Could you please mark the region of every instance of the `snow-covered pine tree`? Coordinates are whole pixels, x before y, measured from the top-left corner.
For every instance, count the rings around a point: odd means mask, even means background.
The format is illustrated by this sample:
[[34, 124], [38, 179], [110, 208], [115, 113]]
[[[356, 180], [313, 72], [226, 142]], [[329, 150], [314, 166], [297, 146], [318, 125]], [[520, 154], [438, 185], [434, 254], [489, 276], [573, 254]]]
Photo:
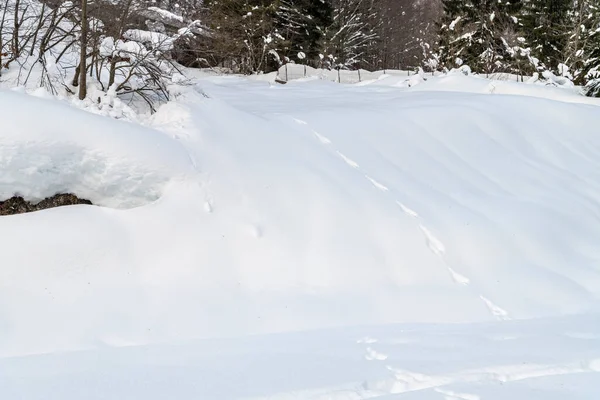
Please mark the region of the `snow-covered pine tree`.
[[330, 0], [333, 7], [333, 23], [328, 29], [326, 33], [326, 53], [330, 66], [334, 66], [342, 68], [350, 68], [355, 67], [360, 63], [366, 61], [366, 54], [370, 46], [372, 46], [378, 41], [378, 24], [380, 20], [377, 17], [377, 10], [374, 0]]
[[214, 52], [214, 58], [218, 64], [227, 65], [234, 70], [244, 73], [252, 73], [264, 71], [268, 68], [268, 61], [271, 56], [278, 57], [279, 45], [285, 40], [278, 31], [275, 25], [275, 17], [277, 9], [277, 2], [270, 0], [205, 0], [204, 4], [207, 9], [207, 15], [212, 33], [211, 45]]
[[275, 25], [278, 31], [286, 40], [280, 55], [292, 59], [296, 59], [299, 54], [303, 54], [306, 60], [311, 61], [318, 60], [320, 55], [323, 51], [323, 42], [325, 30], [333, 23], [333, 10], [329, 1], [321, 0], [280, 0], [277, 8]]
[[468, 34], [465, 28], [458, 24], [465, 18], [467, 18], [468, 10], [465, 4], [462, 0], [442, 0], [443, 12], [439, 25], [439, 35], [437, 44], [441, 66], [445, 68], [450, 69], [456, 66], [463, 64], [463, 59], [459, 57], [466, 51], [466, 43], [463, 42], [463, 30]]
[[[432, 49], [437, 37], [437, 29], [435, 23], [439, 18], [441, 9], [441, 0], [377, 0], [373, 2], [373, 26], [377, 27], [377, 34], [378, 40], [370, 46], [364, 58], [368, 62], [367, 67], [375, 69], [396, 69], [415, 68], [423, 63], [424, 46]], [[429, 50], [426, 58], [429, 58]]]
[[584, 92], [587, 96], [594, 97], [600, 97], [600, 45], [591, 53], [583, 73], [582, 74], [586, 83], [584, 88]]
[[576, 0], [574, 4], [573, 12], [570, 19], [569, 37], [564, 52], [565, 65], [561, 65], [558, 72], [566, 74], [573, 79], [576, 84], [584, 84], [589, 80], [590, 71], [593, 76], [598, 66], [598, 50], [600, 46], [600, 35], [598, 31], [600, 28], [600, 0]]
[[406, 54], [408, 60], [412, 60], [416, 65], [420, 65], [426, 69], [432, 71], [438, 68], [439, 63], [436, 45], [437, 29], [435, 22], [439, 19], [441, 11], [441, 1], [435, 0], [417, 0], [409, 8], [405, 16], [409, 17], [407, 24], [411, 30], [408, 43]]
[[521, 15], [521, 19], [525, 36], [532, 49], [532, 55], [540, 61], [542, 68], [558, 72], [558, 66], [566, 61], [565, 53], [569, 42], [569, 37], [572, 33], [572, 20], [575, 3], [573, 0], [526, 0]]
[[464, 64], [469, 65], [473, 71], [487, 74], [497, 72], [511, 72], [521, 68], [519, 59], [526, 56], [519, 44], [524, 42], [520, 35], [519, 20], [517, 16], [524, 3], [520, 0], [507, 1], [489, 0], [443, 0], [444, 13], [440, 26], [439, 49], [441, 61], [445, 67], [450, 68]]
[[581, 0], [575, 4], [574, 20], [572, 24], [573, 28], [570, 36], [567, 55], [568, 64], [573, 74], [574, 82], [577, 84], [585, 85], [584, 91], [586, 95], [600, 97], [600, 0]]

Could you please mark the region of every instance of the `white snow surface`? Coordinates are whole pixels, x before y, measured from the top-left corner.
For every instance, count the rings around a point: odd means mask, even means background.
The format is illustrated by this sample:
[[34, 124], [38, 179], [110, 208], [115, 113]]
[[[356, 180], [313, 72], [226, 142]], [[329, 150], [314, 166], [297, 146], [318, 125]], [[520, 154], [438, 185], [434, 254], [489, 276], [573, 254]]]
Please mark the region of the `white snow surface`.
[[[183, 179], [187, 175], [196, 173], [190, 163], [188, 153], [183, 145], [170, 139], [160, 132], [133, 124], [90, 114], [76, 109], [66, 103], [38, 98], [14, 91], [0, 91], [0, 106], [4, 120], [0, 134], [0, 198], [5, 199], [14, 195], [21, 195], [32, 201], [40, 200], [52, 194], [71, 191], [100, 205], [116, 208], [129, 208], [150, 203], [159, 198], [167, 184]], [[17, 218], [17, 225], [23, 225]]]
[[0, 395], [1, 399], [369, 399], [597, 399], [600, 357], [600, 140], [595, 128], [600, 125], [597, 104], [575, 104], [573, 91], [514, 83], [513, 94], [477, 90], [485, 80], [469, 77], [430, 78], [413, 87], [379, 84], [343, 85], [317, 80], [280, 85], [234, 77], [198, 79], [142, 124], [118, 121], [76, 109], [67, 102], [38, 98], [13, 91], [0, 91], [0, 110], [4, 110], [0, 141], [0, 199], [18, 194], [34, 201], [62, 191], [91, 199], [97, 206], [75, 206], [0, 218]]

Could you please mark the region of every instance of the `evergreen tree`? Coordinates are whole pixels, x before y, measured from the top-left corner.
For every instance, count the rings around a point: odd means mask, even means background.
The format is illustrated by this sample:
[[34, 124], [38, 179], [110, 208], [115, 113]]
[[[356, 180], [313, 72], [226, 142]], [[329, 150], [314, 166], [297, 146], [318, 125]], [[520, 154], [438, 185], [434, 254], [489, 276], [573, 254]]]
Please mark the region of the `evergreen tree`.
[[569, 32], [569, 36], [564, 55], [565, 63], [569, 69], [569, 74], [573, 79], [576, 84], [584, 84], [588, 79], [588, 75], [597, 68], [598, 59], [600, 44], [600, 35], [597, 31], [600, 27], [600, 0], [577, 0], [574, 5]]
[[252, 73], [266, 70], [269, 65], [269, 60], [278, 57], [278, 51], [284, 39], [278, 31], [275, 25], [275, 19], [278, 3], [272, 0], [206, 0], [205, 5], [208, 11], [208, 17], [213, 35], [212, 45], [214, 49], [216, 59], [220, 61], [230, 61], [232, 69], [245, 73]]
[[366, 62], [367, 57], [367, 53], [370, 47], [377, 43], [378, 38], [378, 22], [376, 4], [374, 0], [333, 0], [333, 23], [327, 31], [326, 38], [326, 50], [328, 61], [331, 66], [338, 66], [344, 68], [350, 68], [358, 66], [362, 62]]
[[558, 71], [558, 66], [566, 61], [565, 56], [566, 49], [569, 41], [571, 22], [574, 9], [574, 0], [527, 0], [522, 15], [523, 28], [526, 36], [527, 41], [531, 44], [533, 54], [540, 62], [543, 68], [550, 70]]
[[467, 17], [468, 9], [462, 0], [442, 0], [443, 12], [439, 28], [438, 50], [441, 63], [443, 67], [450, 68], [462, 64], [463, 60], [458, 58], [464, 51], [466, 46], [461, 40], [461, 33], [464, 29], [459, 24], [461, 20]]
[[574, 82], [577, 84], [585, 85], [585, 93], [591, 96], [600, 97], [600, 0], [581, 0], [576, 3], [574, 16], [573, 27], [569, 42], [568, 51], [568, 57], [569, 65], [573, 73]]
[[435, 23], [441, 15], [441, 0], [378, 0], [373, 2], [374, 10], [374, 25], [377, 29], [377, 41], [370, 45], [364, 58], [368, 63], [367, 67], [374, 69], [400, 69], [413, 68], [422, 64], [425, 59], [429, 59], [437, 37], [437, 29]]
[[291, 59], [296, 58], [299, 53], [303, 53], [308, 60], [317, 60], [323, 49], [323, 42], [325, 30], [333, 23], [333, 10], [329, 1], [319, 0], [280, 0], [276, 14], [276, 26], [278, 30], [287, 41], [283, 48], [282, 55]]
[[523, 41], [519, 34], [520, 28], [518, 15], [523, 5], [522, 1], [516, 0], [504, 2], [496, 0], [443, 0], [444, 13], [440, 26], [440, 36], [439, 43], [440, 59], [444, 66], [451, 67], [463, 64], [469, 65], [474, 71], [483, 73], [504, 72], [511, 72], [515, 70], [515, 65], [520, 63], [519, 59], [527, 55], [523, 50]]

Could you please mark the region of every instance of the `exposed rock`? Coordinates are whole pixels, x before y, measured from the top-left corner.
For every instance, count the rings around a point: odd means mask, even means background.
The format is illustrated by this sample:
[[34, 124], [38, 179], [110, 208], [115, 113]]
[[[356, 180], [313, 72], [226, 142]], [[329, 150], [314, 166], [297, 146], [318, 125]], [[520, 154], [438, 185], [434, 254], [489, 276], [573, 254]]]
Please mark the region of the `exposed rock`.
[[58, 194], [47, 198], [37, 203], [33, 203], [26, 201], [23, 197], [17, 196], [11, 198], [4, 201], [0, 201], [0, 216], [19, 214], [31, 212], [69, 205], [83, 204], [92, 205], [90, 201], [85, 199], [81, 199], [72, 194]]

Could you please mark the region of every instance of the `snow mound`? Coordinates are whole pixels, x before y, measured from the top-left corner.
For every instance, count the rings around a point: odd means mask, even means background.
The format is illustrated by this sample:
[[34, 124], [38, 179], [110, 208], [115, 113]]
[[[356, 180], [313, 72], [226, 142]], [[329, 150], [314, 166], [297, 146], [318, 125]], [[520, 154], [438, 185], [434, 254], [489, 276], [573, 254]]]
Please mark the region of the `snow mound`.
[[[0, 256], [0, 356], [180, 341], [185, 339], [271, 333], [356, 325], [429, 322], [438, 323], [498, 322], [599, 311], [600, 292], [600, 138], [588, 127], [600, 125], [599, 108], [521, 96], [443, 92], [444, 83], [429, 80], [414, 87], [439, 86], [438, 92], [375, 86], [351, 86], [317, 81], [278, 85], [231, 77], [212, 77], [187, 88], [146, 122], [156, 130], [90, 115], [61, 104], [12, 93], [1, 93], [0, 108], [9, 110], [8, 131], [2, 130], [3, 182], [19, 183], [27, 196], [44, 196], [60, 187], [103, 205], [141, 207], [125, 210], [90, 207], [69, 207], [1, 219], [0, 232], [4, 246]], [[374, 345], [368, 356], [377, 363], [385, 352]], [[40, 120], [28, 117], [34, 108]]]
[[[573, 103], [600, 105], [597, 99], [586, 97], [580, 93], [580, 89], [572, 86], [560, 87], [551, 86], [537, 81], [533, 81], [529, 83], [524, 83], [513, 81], [488, 79], [484, 76], [466, 76], [458, 71], [447, 75], [431, 77], [427, 77], [427, 83], [416, 86], [410, 90], [421, 91], [448, 91], [498, 95], [508, 95], [533, 97]], [[378, 83], [385, 85], [387, 80]], [[390, 86], [396, 82], [390, 81]]]
[[[458, 320], [468, 315], [475, 319], [528, 318], [597, 309], [600, 290], [599, 252], [595, 244], [600, 236], [598, 221], [600, 213], [599, 138], [588, 128], [600, 123], [596, 107], [568, 104], [523, 96], [494, 96], [466, 93], [423, 92], [310, 83], [272, 87], [246, 83], [242, 96], [235, 85], [212, 85], [208, 79], [202, 87], [213, 100], [191, 108], [193, 124], [188, 131], [201, 133], [203, 147], [188, 146], [204, 160], [214, 179], [214, 199], [247, 198], [266, 238], [286, 238], [293, 243], [311, 243], [288, 263], [290, 277], [275, 263], [266, 275], [270, 280], [279, 275], [293, 285], [299, 282], [293, 274], [300, 270], [304, 285], [336, 288], [343, 293], [361, 288], [387, 296], [389, 304], [376, 295], [370, 306], [394, 320], [439, 321], [446, 318]], [[234, 182], [240, 193], [220, 186], [218, 182]], [[480, 79], [465, 77], [467, 84], [478, 85]], [[407, 302], [420, 306], [386, 308]], [[298, 261], [315, 251], [307, 262]]]
[[58, 193], [74, 193], [81, 197], [90, 199], [94, 204], [117, 208], [134, 207], [157, 200], [166, 184], [190, 173], [193, 169], [185, 149], [161, 133], [132, 124], [90, 114], [58, 102], [36, 98], [12, 91], [0, 91], [0, 109], [10, 111], [3, 113], [3, 123], [0, 133], [0, 198], [5, 199], [18, 194], [31, 201], [37, 201]]

